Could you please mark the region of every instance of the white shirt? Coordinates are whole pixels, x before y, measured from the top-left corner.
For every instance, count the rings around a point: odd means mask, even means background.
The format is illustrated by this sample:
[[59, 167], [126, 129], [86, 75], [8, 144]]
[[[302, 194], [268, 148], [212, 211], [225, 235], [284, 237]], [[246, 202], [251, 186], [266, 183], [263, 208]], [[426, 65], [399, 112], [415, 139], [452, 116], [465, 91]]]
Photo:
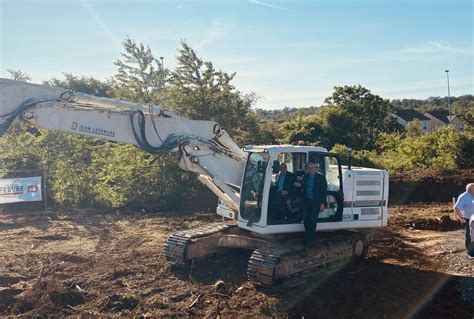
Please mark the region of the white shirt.
[[473, 214], [474, 216], [474, 198], [471, 194], [466, 191], [459, 196], [457, 201], [454, 207], [459, 209], [461, 212], [464, 218], [469, 219]]

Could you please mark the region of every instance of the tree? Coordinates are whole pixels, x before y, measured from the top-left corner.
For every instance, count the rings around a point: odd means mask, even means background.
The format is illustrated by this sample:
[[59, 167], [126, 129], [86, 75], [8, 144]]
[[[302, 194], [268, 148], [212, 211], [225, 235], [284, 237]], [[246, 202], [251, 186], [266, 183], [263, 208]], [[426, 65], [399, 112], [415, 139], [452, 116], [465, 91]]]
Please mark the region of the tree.
[[422, 129], [421, 122], [417, 119], [415, 119], [411, 121], [405, 126], [405, 131], [407, 136], [414, 137], [421, 136], [423, 132], [422, 133]]
[[74, 91], [92, 95], [100, 97], [111, 97], [113, 93], [112, 88], [111, 80], [105, 81], [101, 81], [92, 77], [80, 76], [82, 77], [76, 76], [70, 73], [63, 73], [64, 79], [53, 78], [49, 80], [44, 81], [43, 84], [55, 87], [59, 87], [67, 89]]
[[190, 119], [205, 120], [212, 120], [218, 123], [232, 135], [238, 143], [256, 143], [262, 137], [256, 117], [251, 108], [256, 99], [253, 93], [243, 94], [234, 87], [232, 83], [236, 73], [229, 74], [225, 72], [215, 70], [212, 62], [200, 59], [192, 48], [183, 40], [177, 58], [178, 66], [170, 75], [169, 85], [165, 91], [165, 97], [166, 106], [176, 111], [181, 115]]
[[277, 141], [284, 143], [288, 143], [292, 144], [296, 143], [301, 140], [308, 144], [321, 144], [322, 137], [324, 133], [323, 128], [320, 117], [315, 115], [309, 116], [303, 116], [299, 115], [296, 119], [286, 121], [280, 126], [279, 131], [282, 137]]
[[461, 119], [463, 123], [465, 130], [469, 131], [474, 132], [474, 107], [473, 107], [463, 112], [465, 113], [461, 115]]
[[31, 80], [31, 78], [28, 74], [23, 72], [19, 70], [8, 69], [7, 71], [10, 75], [10, 77], [14, 80], [27, 82]]
[[118, 73], [114, 76], [115, 86], [115, 96], [129, 101], [160, 104], [159, 93], [165, 86], [168, 70], [164, 69], [162, 63], [155, 58], [151, 50], [148, 46], [145, 47], [142, 43], [138, 44], [128, 37], [123, 42], [124, 51], [122, 54], [123, 60], [118, 59], [114, 64], [118, 67]]
[[391, 115], [393, 111], [393, 106], [386, 100], [377, 95], [373, 95], [369, 90], [359, 85], [352, 86], [335, 87], [332, 96], [327, 98], [321, 114], [322, 120], [325, 126], [325, 130], [326, 134], [325, 138], [326, 146], [330, 147], [335, 144], [344, 144], [352, 147], [356, 149], [373, 149], [378, 136], [382, 132], [391, 132], [397, 130], [396, 121]]

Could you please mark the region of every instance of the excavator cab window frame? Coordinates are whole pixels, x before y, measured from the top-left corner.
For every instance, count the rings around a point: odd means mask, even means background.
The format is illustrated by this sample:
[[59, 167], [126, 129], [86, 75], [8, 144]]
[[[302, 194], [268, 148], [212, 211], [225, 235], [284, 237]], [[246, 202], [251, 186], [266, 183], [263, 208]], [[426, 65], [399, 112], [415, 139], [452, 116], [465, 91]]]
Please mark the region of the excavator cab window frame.
[[[269, 152], [249, 152], [245, 169], [243, 176], [242, 183], [241, 193], [239, 214], [241, 218], [247, 221], [249, 225], [260, 222], [263, 212], [263, 208], [267, 206], [263, 202], [266, 197], [264, 192], [266, 180], [266, 172], [270, 158]], [[262, 158], [254, 160], [254, 156], [259, 156]]]

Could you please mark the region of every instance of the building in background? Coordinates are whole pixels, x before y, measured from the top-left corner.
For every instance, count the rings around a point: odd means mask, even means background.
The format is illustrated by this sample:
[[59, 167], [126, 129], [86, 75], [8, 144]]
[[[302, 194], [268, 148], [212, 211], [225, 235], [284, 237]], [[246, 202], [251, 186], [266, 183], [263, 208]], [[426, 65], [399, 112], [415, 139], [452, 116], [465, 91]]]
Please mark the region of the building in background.
[[402, 110], [397, 110], [393, 115], [396, 119], [399, 124], [405, 128], [408, 123], [417, 119], [420, 123], [423, 134], [424, 133], [430, 132], [432, 130], [430, 117], [429, 118], [417, 111], [413, 109], [400, 109]]
[[428, 111], [423, 114], [431, 120], [431, 125], [432, 129], [448, 125], [450, 124], [450, 120], [451, 118], [451, 123], [454, 127], [455, 127], [456, 131], [461, 131], [464, 129], [463, 124], [459, 117], [460, 116], [454, 115], [449, 116], [449, 112], [446, 110], [440, 110], [436, 111]]

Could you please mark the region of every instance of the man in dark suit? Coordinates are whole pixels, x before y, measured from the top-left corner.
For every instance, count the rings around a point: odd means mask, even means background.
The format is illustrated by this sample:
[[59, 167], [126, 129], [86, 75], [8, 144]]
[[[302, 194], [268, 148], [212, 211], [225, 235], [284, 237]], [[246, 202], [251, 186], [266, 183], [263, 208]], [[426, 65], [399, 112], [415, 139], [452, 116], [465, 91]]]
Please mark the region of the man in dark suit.
[[307, 166], [307, 172], [302, 181], [300, 182], [295, 182], [295, 186], [300, 188], [303, 196], [305, 200], [304, 205], [304, 216], [305, 238], [305, 245], [308, 247], [312, 245], [315, 239], [315, 232], [319, 213], [323, 211], [326, 203], [327, 191], [327, 182], [325, 176], [317, 171], [317, 164], [308, 161]]
[[287, 171], [287, 163], [280, 163], [280, 171], [276, 178], [276, 185], [275, 183], [276, 191], [276, 198], [277, 208], [286, 215], [283, 217], [289, 217], [290, 213], [290, 209], [288, 205], [288, 201], [294, 197], [296, 189], [294, 184], [296, 181], [296, 176], [292, 173]]

